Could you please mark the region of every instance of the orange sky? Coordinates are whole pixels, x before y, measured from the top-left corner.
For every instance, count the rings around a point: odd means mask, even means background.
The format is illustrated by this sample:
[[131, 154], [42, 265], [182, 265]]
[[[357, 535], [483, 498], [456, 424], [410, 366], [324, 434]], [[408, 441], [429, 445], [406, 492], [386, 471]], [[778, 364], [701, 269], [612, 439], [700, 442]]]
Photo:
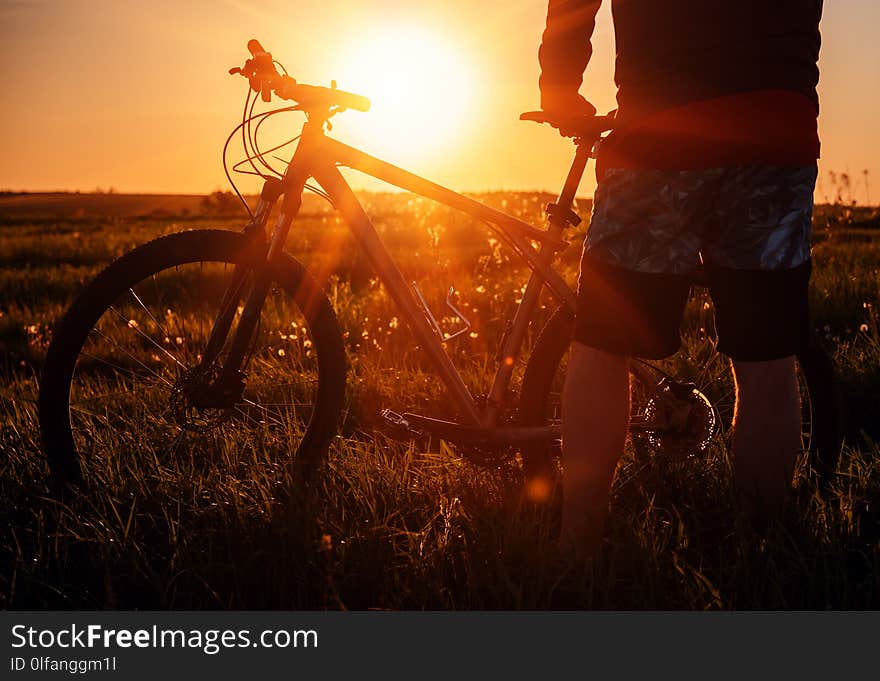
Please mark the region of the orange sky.
[[[431, 38], [430, 42], [456, 56], [455, 67], [467, 77], [443, 80], [443, 101], [422, 101], [406, 121], [407, 133], [421, 142], [413, 153], [383, 153], [394, 135], [376, 133], [367, 114], [349, 112], [335, 119], [334, 135], [459, 190], [504, 189], [559, 189], [571, 154], [570, 144], [546, 128], [517, 121], [519, 112], [538, 106], [536, 53], [547, 5], [540, 0], [468, 1], [326, 0], [308, 3], [291, 0], [204, 0], [143, 2], [132, 0], [0, 0], [0, 53], [7, 82], [0, 115], [2, 153], [0, 188], [37, 190], [114, 188], [118, 191], [198, 193], [228, 188], [220, 162], [221, 145], [241, 114], [245, 83], [226, 74], [227, 69], [244, 61], [246, 40], [257, 36], [300, 82], [327, 84], [334, 77], [346, 89], [346, 71], [353, 79], [370, 38], [402, 25]], [[876, 38], [880, 9], [878, 0], [826, 1], [823, 35], [820, 133], [823, 141], [822, 176], [818, 198], [831, 193], [828, 170], [851, 173], [857, 200], [866, 200], [863, 169], [870, 170], [872, 203], [880, 201], [880, 45]], [[606, 0], [594, 38], [595, 53], [582, 92], [602, 110], [614, 108], [613, 47], [609, 5]], [[435, 141], [431, 132], [452, 114], [459, 120]], [[425, 80], [439, 84], [444, 74], [429, 72]], [[580, 191], [591, 193], [593, 180], [587, 176]], [[245, 180], [242, 187], [253, 192], [258, 186]], [[299, 119], [292, 115], [287, 120], [294, 131]]]

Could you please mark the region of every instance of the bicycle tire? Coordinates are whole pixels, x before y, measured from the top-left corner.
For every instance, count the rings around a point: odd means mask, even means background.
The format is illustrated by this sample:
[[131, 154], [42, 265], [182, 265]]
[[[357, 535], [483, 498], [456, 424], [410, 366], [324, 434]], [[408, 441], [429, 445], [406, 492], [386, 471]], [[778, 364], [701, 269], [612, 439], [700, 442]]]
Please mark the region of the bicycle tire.
[[[811, 427], [807, 461], [821, 491], [827, 491], [836, 470], [843, 439], [843, 416], [839, 388], [836, 381], [832, 361], [819, 343], [814, 341], [796, 357], [807, 387], [811, 414]], [[547, 424], [551, 391], [554, 381], [558, 379], [559, 366], [570, 344], [574, 321], [573, 313], [568, 307], [559, 306], [550, 317], [537, 337], [524, 373], [518, 409], [518, 422], [524, 426], [537, 426]], [[554, 459], [560, 454], [559, 445], [543, 445], [524, 448], [521, 452], [526, 480], [534, 477], [551, 475], [555, 469]], [[730, 427], [730, 423], [723, 423], [722, 428]]]
[[[264, 249], [236, 232], [214, 230], [195, 230], [162, 237], [147, 243], [122, 256], [107, 267], [79, 294], [55, 328], [42, 373], [38, 402], [41, 442], [49, 466], [52, 485], [56, 489], [84, 482], [84, 452], [78, 451], [72, 428], [71, 383], [85, 343], [97, 325], [126, 291], [135, 296], [133, 287], [150, 278], [155, 282], [157, 273], [177, 271], [183, 266], [208, 263], [230, 266], [262, 263]], [[307, 322], [317, 368], [317, 386], [313, 408], [293, 460], [298, 473], [309, 475], [327, 452], [332, 437], [336, 434], [343, 406], [347, 368], [345, 349], [336, 316], [322, 289], [300, 262], [283, 253], [271, 266], [270, 278]]]

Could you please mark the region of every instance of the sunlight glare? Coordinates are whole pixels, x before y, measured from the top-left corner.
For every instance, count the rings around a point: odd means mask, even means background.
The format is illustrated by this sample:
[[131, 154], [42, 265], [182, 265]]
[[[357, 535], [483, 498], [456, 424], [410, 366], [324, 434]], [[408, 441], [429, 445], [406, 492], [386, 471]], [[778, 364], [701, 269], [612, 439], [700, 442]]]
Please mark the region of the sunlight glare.
[[336, 76], [340, 88], [364, 95], [371, 99], [372, 107], [369, 113], [346, 117], [344, 125], [357, 139], [353, 140], [367, 151], [395, 163], [403, 163], [438, 153], [460, 137], [471, 109], [471, 71], [454, 44], [422, 27], [405, 26], [372, 32], [346, 50]]

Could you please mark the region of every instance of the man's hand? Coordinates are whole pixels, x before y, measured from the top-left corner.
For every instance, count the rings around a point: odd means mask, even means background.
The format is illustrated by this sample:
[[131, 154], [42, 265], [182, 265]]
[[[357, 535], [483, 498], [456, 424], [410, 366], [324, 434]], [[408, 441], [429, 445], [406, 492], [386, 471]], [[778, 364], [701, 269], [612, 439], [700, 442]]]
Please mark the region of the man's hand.
[[543, 111], [566, 118], [574, 118], [584, 116], [594, 116], [597, 112], [595, 107], [576, 91], [569, 89], [551, 88], [543, 87], [541, 91], [541, 107]]

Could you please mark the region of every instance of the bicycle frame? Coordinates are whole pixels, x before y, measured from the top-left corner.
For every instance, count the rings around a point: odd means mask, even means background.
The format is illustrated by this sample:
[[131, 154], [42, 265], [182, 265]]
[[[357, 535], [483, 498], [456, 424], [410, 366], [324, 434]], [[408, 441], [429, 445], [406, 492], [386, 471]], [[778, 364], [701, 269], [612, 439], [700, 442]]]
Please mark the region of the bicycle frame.
[[[554, 210], [548, 210], [548, 229], [541, 229], [326, 136], [323, 119], [306, 122], [294, 155], [281, 181], [268, 180], [252, 220], [245, 232], [261, 235], [265, 243], [265, 224], [274, 205], [282, 193], [285, 198], [266, 250], [266, 259], [269, 263], [279, 254], [301, 205], [305, 182], [312, 177], [329, 196], [404, 318], [429, 357], [463, 419], [462, 424], [449, 424], [484, 430], [496, 428], [508, 386], [528, 328], [536, 309], [541, 290], [545, 285], [559, 302], [574, 309], [576, 295], [552, 265], [555, 254], [568, 243], [563, 237], [563, 229], [579, 220], [570, 209], [590, 155], [587, 145], [578, 144], [574, 160]], [[502, 341], [500, 360], [486, 404], [481, 406], [471, 394], [443, 346], [443, 342], [384, 245], [368, 216], [338, 169], [342, 165], [463, 212], [489, 225], [532, 269], [525, 291]], [[237, 373], [245, 354], [266, 294], [268, 275], [257, 272], [254, 286], [242, 312], [224, 371]], [[208, 346], [217, 353], [231, 325], [233, 314], [225, 314], [221, 306], [221, 313], [215, 323]], [[242, 272], [235, 272], [224, 300], [236, 300], [241, 286]], [[527, 439], [535, 439], [536, 433], [524, 434]], [[205, 357], [214, 356], [206, 349]]]

